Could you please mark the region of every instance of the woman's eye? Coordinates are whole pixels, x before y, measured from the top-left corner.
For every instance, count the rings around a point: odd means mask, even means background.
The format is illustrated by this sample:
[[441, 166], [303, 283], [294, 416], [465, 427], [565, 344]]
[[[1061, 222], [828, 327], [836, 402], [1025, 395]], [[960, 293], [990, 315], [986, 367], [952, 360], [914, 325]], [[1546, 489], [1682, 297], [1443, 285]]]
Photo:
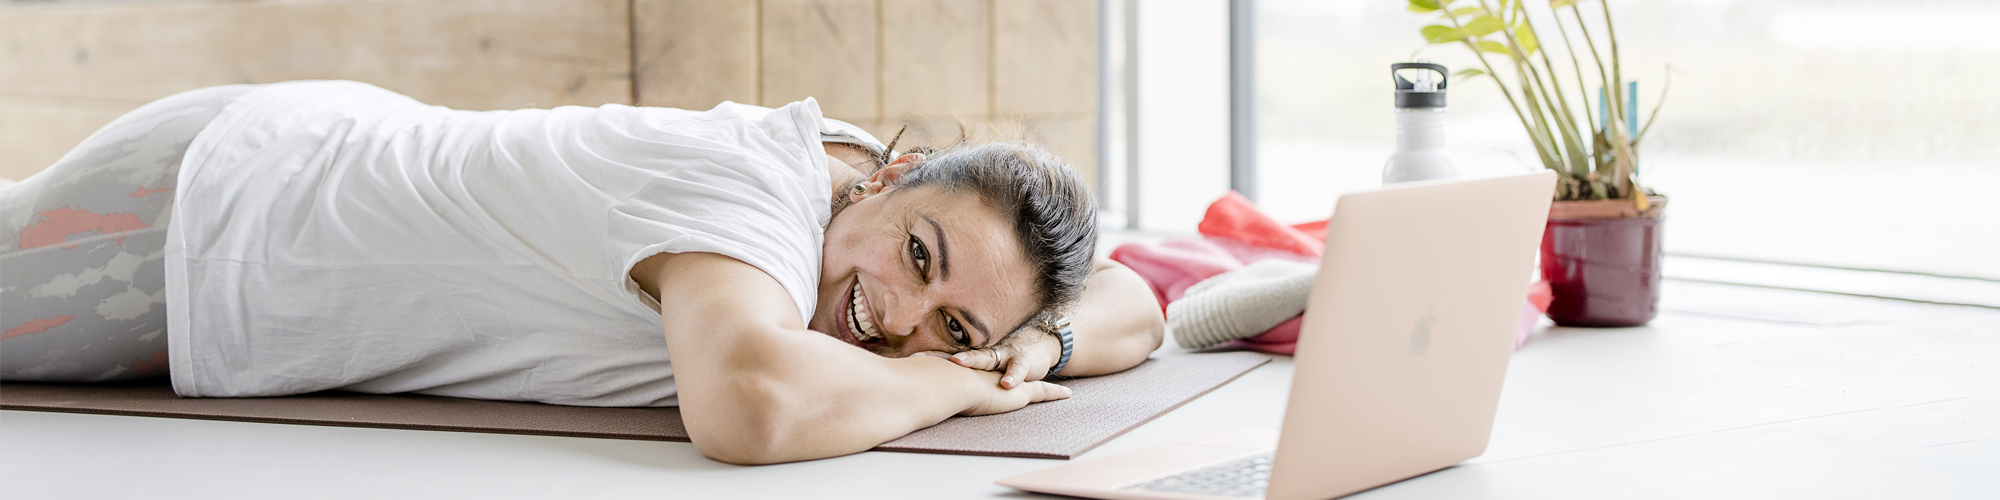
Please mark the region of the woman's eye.
[[909, 240], [909, 247], [913, 262], [919, 275], [927, 276], [927, 271], [929, 267], [929, 258], [927, 249], [923, 246], [920, 240], [912, 235]]
[[970, 345], [969, 339], [965, 330], [957, 319], [948, 316], [946, 320], [948, 332], [951, 334], [953, 341], [961, 345]]

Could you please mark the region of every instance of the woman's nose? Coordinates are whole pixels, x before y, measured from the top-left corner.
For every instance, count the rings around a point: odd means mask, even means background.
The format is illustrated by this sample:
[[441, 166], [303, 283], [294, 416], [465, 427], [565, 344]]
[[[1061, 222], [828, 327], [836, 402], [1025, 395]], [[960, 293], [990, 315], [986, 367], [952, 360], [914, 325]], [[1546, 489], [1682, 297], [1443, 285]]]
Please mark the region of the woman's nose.
[[917, 328], [921, 323], [921, 313], [922, 309], [915, 304], [905, 303], [899, 303], [892, 307], [892, 311], [887, 313], [883, 326], [885, 334], [891, 337], [902, 337], [914, 335]]
[[897, 338], [914, 335], [929, 311], [934, 309], [929, 298], [919, 292], [912, 290], [899, 290], [885, 294], [882, 314], [884, 334]]

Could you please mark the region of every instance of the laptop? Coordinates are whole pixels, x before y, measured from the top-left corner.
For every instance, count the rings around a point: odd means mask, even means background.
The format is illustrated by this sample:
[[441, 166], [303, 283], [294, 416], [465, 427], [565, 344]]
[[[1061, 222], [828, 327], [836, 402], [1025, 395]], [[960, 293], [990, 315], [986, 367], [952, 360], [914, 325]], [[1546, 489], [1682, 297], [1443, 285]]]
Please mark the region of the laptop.
[[1553, 193], [1554, 173], [1544, 173], [1477, 180], [1408, 183], [1340, 197], [1327, 230], [1325, 252], [1313, 285], [1296, 351], [1293, 381], [1281, 432], [1264, 429], [1226, 430], [1001, 479], [996, 483], [1021, 490], [1101, 499], [1324, 499], [1348, 495], [1448, 467], [1483, 453], [1488, 443], [1506, 368]]

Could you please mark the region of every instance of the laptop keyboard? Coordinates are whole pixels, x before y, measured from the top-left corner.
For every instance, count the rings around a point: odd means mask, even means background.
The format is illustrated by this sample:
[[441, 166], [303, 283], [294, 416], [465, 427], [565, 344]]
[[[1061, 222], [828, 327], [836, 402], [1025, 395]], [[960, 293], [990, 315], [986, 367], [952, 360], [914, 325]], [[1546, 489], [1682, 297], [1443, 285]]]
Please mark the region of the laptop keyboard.
[[1158, 491], [1188, 493], [1233, 497], [1257, 497], [1263, 494], [1268, 484], [1274, 452], [1266, 452], [1235, 461], [1207, 467], [1139, 484], [1136, 488]]

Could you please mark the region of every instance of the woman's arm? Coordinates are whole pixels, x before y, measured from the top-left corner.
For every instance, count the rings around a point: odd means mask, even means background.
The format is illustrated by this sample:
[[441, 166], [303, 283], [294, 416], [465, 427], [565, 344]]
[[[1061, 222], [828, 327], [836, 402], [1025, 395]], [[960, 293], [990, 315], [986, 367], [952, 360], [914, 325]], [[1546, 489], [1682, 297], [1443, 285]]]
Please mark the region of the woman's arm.
[[715, 253], [660, 254], [642, 261], [632, 272], [644, 290], [660, 298], [663, 326], [676, 381], [683, 418], [693, 442], [705, 455], [725, 462], [755, 464], [815, 459], [859, 452], [957, 414], [975, 415], [1012, 411], [1029, 403], [1069, 397], [1068, 389], [1045, 383], [1028, 384], [1012, 391], [996, 388], [997, 373], [970, 371], [933, 357], [883, 358], [805, 328], [789, 295], [775, 280], [755, 267]]
[[[1135, 366], [1161, 345], [1164, 334], [1164, 319], [1159, 305], [1149, 285], [1135, 272], [1115, 261], [1099, 258], [1088, 281], [1082, 298], [1070, 315], [1074, 337], [1072, 359], [1060, 374], [1067, 376], [1086, 376], [1113, 373]], [[1055, 355], [1060, 356], [1060, 346], [1056, 344]]]
[[[1065, 376], [1086, 376], [1108, 374], [1130, 368], [1145, 360], [1164, 340], [1164, 321], [1161, 309], [1148, 284], [1132, 270], [1114, 261], [1100, 258], [1096, 261], [1081, 298], [1069, 314], [1073, 336], [1072, 358], [1060, 373]], [[965, 352], [953, 356], [954, 361], [965, 367], [987, 371], [1006, 366], [1001, 387], [1012, 387], [1019, 381], [1039, 381], [1060, 358], [1060, 344], [1053, 336], [1037, 331], [1019, 332], [1006, 344], [996, 348]]]

